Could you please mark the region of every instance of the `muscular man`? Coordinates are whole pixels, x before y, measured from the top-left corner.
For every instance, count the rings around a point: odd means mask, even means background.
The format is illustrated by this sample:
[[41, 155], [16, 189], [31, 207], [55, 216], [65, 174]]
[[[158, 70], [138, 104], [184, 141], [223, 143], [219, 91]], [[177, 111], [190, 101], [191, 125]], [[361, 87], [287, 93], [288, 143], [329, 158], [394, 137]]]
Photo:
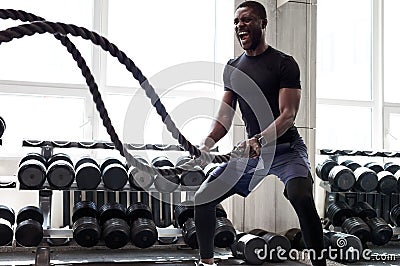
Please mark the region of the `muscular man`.
[[[195, 195], [195, 221], [200, 253], [200, 260], [199, 265], [215, 265], [214, 260], [215, 206], [223, 200], [235, 194], [246, 197], [267, 174], [274, 174], [285, 184], [284, 195], [292, 205], [297, 215], [307, 248], [314, 249], [317, 254], [323, 249], [323, 240], [322, 227], [316, 210], [312, 192], [313, 182], [310, 172], [310, 166], [306, 147], [294, 124], [301, 97], [300, 74], [299, 68], [296, 62], [292, 57], [281, 52], [268, 45], [265, 38], [267, 22], [266, 12], [263, 5], [254, 1], [245, 1], [237, 7], [234, 20], [236, 36], [244, 52], [237, 58], [228, 62], [224, 72], [224, 84], [225, 90], [216, 119], [209, 134], [202, 144], [201, 149], [207, 151], [226, 134], [232, 123], [235, 107], [239, 105], [246, 128], [248, 139], [242, 142], [240, 146], [246, 158], [234, 158], [229, 162], [219, 166], [202, 185]], [[325, 259], [312, 259], [313, 265], [326, 265]]]

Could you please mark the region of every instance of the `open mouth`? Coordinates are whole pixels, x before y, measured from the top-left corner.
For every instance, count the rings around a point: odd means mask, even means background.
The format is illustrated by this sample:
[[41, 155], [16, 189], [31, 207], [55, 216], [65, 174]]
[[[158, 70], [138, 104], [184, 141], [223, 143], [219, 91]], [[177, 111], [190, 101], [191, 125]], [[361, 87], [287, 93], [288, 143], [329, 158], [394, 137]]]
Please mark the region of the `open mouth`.
[[238, 35], [241, 40], [245, 40], [248, 39], [249, 35], [248, 31], [240, 31], [239, 30]]

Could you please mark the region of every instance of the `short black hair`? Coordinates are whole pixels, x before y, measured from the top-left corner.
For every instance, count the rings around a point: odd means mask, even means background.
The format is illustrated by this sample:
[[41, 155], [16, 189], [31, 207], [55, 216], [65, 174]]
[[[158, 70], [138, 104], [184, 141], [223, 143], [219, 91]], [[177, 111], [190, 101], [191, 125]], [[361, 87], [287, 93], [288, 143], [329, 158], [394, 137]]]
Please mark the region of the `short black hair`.
[[264, 6], [260, 3], [256, 1], [246, 1], [244, 2], [243, 2], [237, 6], [236, 10], [240, 8], [247, 7], [252, 8], [258, 16], [262, 19], [266, 19], [267, 17], [266, 10]]

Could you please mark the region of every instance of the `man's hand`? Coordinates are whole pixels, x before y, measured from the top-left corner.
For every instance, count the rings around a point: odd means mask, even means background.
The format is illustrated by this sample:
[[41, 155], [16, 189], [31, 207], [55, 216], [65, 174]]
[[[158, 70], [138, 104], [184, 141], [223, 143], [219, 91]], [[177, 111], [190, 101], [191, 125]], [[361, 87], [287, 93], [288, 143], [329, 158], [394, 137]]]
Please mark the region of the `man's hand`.
[[260, 144], [258, 140], [258, 139], [253, 137], [253, 138], [248, 139], [243, 141], [239, 143], [237, 147], [235, 147], [234, 152], [235, 157], [254, 158], [260, 156], [261, 148]]

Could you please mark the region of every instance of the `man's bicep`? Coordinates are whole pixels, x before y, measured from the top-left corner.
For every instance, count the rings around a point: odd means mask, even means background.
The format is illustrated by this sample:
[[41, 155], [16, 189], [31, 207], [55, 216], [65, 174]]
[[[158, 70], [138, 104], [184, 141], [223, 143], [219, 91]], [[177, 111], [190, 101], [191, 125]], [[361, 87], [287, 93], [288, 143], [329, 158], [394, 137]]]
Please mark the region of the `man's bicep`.
[[222, 102], [221, 102], [218, 115], [221, 116], [229, 117], [233, 117], [236, 107], [237, 102], [237, 98], [235, 93], [231, 91], [225, 91], [223, 96], [222, 98]]

